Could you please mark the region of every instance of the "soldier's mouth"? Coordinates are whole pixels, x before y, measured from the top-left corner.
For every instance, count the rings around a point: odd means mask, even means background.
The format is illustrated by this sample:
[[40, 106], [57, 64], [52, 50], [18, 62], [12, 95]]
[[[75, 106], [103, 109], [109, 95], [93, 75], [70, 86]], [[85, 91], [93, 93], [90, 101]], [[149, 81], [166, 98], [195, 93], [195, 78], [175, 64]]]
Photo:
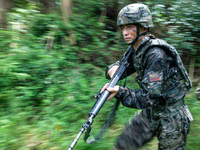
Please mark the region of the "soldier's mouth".
[[125, 41], [129, 41], [131, 39], [129, 38], [125, 38]]

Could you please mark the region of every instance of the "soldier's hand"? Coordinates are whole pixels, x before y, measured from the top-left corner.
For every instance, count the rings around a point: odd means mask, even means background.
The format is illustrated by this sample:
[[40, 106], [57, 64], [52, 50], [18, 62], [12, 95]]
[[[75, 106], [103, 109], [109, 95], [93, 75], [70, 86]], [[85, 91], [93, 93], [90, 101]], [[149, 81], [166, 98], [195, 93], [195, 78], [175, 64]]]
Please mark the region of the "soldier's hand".
[[117, 93], [119, 89], [119, 86], [117, 85], [113, 88], [107, 88], [108, 84], [109, 83], [105, 84], [101, 91], [101, 94], [104, 90], [108, 90], [110, 93], [111, 91], [111, 93], [107, 100], [109, 100], [114, 97]]
[[108, 72], [108, 73], [110, 77], [111, 79], [117, 70], [118, 70], [119, 66], [117, 65], [113, 66]]

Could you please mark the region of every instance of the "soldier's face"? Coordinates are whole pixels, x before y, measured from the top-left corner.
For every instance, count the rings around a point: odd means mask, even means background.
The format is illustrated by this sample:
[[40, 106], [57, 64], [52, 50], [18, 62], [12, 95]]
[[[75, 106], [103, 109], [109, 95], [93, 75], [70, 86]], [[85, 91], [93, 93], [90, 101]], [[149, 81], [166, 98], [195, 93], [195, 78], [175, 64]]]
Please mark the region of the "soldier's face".
[[128, 45], [130, 43], [136, 38], [137, 34], [137, 29], [136, 25], [125, 25], [121, 26], [122, 33], [125, 41]]

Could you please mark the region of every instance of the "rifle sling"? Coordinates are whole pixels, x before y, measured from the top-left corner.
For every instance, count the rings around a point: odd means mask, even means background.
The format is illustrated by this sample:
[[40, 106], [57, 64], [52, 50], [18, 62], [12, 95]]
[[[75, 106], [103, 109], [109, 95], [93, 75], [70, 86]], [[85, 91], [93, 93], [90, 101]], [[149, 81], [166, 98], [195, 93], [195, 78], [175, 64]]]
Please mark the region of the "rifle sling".
[[107, 129], [109, 127], [110, 127], [111, 124], [113, 120], [117, 110], [120, 103], [120, 100], [117, 99], [113, 108], [109, 116], [105, 122], [101, 130], [94, 138], [92, 135], [90, 139], [87, 138], [90, 136], [90, 132], [92, 128], [91, 129], [91, 125], [88, 129], [87, 127], [87, 131], [85, 132], [84, 141], [88, 144], [94, 143], [95, 142], [99, 140], [100, 140], [100, 139]]

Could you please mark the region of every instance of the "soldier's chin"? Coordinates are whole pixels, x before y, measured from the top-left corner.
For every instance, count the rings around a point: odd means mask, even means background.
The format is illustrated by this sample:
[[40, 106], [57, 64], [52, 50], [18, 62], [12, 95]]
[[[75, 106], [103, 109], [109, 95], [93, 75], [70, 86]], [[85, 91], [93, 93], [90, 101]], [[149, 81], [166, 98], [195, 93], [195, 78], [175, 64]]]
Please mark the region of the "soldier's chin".
[[127, 44], [129, 44], [133, 41], [126, 41]]

